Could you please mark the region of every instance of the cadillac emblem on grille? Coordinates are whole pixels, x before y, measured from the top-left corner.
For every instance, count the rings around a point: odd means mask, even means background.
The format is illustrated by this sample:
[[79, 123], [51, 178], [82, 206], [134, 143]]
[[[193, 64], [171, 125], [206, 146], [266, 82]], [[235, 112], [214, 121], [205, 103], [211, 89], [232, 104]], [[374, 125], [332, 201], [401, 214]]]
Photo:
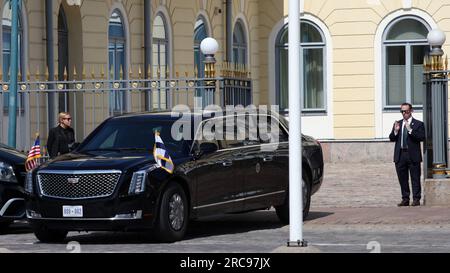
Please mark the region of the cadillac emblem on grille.
[[80, 178], [68, 178], [67, 181], [69, 184], [75, 184], [79, 183]]

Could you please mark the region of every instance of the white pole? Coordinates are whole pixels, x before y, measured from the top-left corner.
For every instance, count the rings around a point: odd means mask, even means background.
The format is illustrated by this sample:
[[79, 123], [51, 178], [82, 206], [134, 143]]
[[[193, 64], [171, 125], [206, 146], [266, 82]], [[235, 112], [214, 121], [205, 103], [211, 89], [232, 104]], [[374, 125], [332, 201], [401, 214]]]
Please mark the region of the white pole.
[[289, 91], [289, 178], [290, 236], [290, 240], [289, 245], [303, 245], [303, 226], [302, 228], [303, 220], [302, 167], [301, 118], [301, 105], [300, 70], [300, 0], [289, 0]]

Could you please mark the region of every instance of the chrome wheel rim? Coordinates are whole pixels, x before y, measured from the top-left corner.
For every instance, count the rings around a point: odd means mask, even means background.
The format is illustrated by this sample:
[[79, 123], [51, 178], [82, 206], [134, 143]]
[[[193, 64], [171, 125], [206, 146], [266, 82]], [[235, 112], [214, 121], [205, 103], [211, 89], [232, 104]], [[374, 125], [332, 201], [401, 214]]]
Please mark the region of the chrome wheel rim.
[[184, 219], [184, 206], [182, 197], [178, 194], [177, 193], [171, 196], [169, 203], [169, 222], [172, 228], [177, 231], [182, 229], [181, 228], [183, 227]]

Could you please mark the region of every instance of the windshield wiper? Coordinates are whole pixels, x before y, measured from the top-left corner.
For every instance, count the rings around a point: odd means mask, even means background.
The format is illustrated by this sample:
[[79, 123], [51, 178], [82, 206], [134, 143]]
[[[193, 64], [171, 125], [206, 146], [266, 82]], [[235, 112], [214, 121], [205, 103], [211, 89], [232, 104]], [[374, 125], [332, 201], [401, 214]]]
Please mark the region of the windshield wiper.
[[99, 151], [100, 152], [107, 151], [120, 152], [120, 149], [114, 148], [103, 148], [99, 149], [94, 149], [82, 150], [78, 152], [95, 152]]
[[133, 148], [129, 147], [131, 148], [119, 148], [116, 150], [123, 151], [151, 151], [151, 149], [147, 148]]
[[151, 151], [151, 149], [143, 148], [137, 148], [131, 147], [129, 148], [104, 148], [84, 150], [80, 151], [81, 152], [95, 152], [100, 151], [98, 152], [109, 151], [115, 152], [132, 151]]

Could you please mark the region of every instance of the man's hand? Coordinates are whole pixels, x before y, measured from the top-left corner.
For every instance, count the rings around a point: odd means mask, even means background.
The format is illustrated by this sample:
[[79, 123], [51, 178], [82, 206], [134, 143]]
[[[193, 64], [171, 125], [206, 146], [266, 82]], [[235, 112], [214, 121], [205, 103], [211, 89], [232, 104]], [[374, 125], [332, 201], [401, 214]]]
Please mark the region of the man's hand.
[[412, 130], [410, 125], [408, 121], [403, 121], [405, 122], [405, 126], [408, 132], [410, 132]]
[[394, 126], [395, 135], [396, 133], [397, 135], [400, 129], [400, 125], [399, 122], [395, 121]]

